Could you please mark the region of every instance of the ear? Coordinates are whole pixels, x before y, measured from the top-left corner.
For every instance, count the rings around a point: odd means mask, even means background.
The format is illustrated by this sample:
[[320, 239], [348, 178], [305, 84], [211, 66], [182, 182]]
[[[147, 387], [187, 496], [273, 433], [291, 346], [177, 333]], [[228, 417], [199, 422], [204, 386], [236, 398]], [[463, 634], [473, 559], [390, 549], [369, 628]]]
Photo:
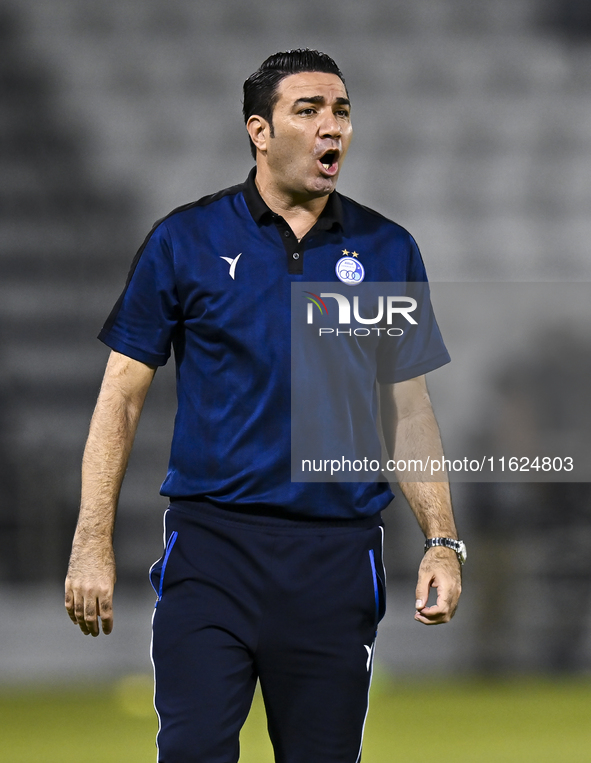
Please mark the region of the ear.
[[253, 143], [258, 151], [265, 152], [267, 149], [267, 142], [270, 135], [270, 125], [265, 119], [257, 115], [252, 115], [248, 120], [246, 124], [246, 128]]

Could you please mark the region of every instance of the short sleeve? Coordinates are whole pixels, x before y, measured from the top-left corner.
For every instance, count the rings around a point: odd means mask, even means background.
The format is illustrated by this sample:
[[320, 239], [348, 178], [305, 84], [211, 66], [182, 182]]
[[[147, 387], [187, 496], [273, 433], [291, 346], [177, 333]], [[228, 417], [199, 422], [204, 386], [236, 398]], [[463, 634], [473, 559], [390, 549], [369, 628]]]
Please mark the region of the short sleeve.
[[161, 223], [154, 228], [136, 255], [131, 266], [126, 285], [98, 337], [103, 342], [112, 349], [134, 359], [147, 364], [160, 366], [165, 364], [170, 356], [172, 341], [181, 317], [181, 313], [175, 281], [173, 250], [165, 223]]
[[[424, 374], [450, 362], [450, 357], [444, 342], [433, 310], [425, 267], [417, 244], [409, 233], [409, 244], [407, 270], [407, 283], [397, 285], [399, 294], [416, 301], [416, 308], [407, 313], [401, 312], [393, 322], [392, 328], [381, 337], [377, 358], [377, 378], [379, 383], [394, 383], [407, 380]], [[401, 307], [412, 303], [401, 301]], [[411, 323], [409, 318], [416, 322]]]

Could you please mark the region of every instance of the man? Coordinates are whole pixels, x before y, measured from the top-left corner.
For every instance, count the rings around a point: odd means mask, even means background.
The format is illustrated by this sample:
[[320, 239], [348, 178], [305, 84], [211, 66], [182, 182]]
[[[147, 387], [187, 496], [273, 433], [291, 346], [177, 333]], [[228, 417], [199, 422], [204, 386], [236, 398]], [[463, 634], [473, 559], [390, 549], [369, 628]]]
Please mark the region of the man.
[[[84, 454], [81, 509], [66, 584], [66, 609], [85, 634], [111, 633], [115, 565], [111, 540], [119, 491], [143, 402], [157, 366], [165, 364], [173, 344], [177, 369], [178, 409], [168, 474], [161, 491], [172, 500], [165, 516], [165, 552], [150, 574], [158, 598], [153, 624], [159, 759], [163, 763], [237, 761], [238, 735], [249, 709], [257, 679], [261, 683], [276, 760], [285, 763], [359, 761], [377, 626], [385, 606], [380, 512], [393, 498], [387, 483], [299, 483], [290, 481], [290, 288], [293, 281], [336, 281], [335, 264], [346, 252], [362, 249], [367, 280], [425, 280], [422, 261], [411, 236], [399, 226], [334, 192], [351, 137], [350, 102], [343, 77], [332, 58], [308, 49], [273, 55], [244, 84], [244, 113], [256, 167], [244, 183], [174, 211], [155, 226], [133, 262], [126, 287], [99, 336], [112, 348]], [[385, 438], [398, 458], [441, 457], [440, 439], [422, 374], [449, 360], [445, 348], [434, 333], [435, 351], [410, 368], [376, 370], [380, 382]], [[447, 622], [454, 614], [460, 591], [460, 568], [455, 549], [435, 546], [426, 551], [419, 573], [415, 619], [426, 624]], [[457, 541], [447, 482], [408, 482], [402, 487], [426, 536], [454, 546]], [[437, 603], [427, 607], [430, 586], [438, 589]]]

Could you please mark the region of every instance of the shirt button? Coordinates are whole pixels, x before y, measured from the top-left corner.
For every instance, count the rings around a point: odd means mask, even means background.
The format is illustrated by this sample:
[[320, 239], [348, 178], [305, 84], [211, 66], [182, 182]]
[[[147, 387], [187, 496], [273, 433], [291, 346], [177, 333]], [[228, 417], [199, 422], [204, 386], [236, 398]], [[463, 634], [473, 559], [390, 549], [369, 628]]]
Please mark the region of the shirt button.
[[300, 256], [298, 252], [294, 252], [292, 256], [294, 260], [300, 259], [299, 258]]
[[288, 238], [290, 236], [290, 232], [286, 230], [283, 235], [284, 235], [284, 237]]

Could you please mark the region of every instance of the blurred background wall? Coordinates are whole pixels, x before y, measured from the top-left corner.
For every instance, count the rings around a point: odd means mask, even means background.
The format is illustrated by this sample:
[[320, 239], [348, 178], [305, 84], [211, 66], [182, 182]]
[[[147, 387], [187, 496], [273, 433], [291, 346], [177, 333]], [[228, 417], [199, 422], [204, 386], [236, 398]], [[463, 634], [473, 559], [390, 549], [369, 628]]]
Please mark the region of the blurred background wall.
[[[160, 369], [148, 399], [121, 499], [116, 541], [119, 570], [115, 633], [108, 639], [83, 639], [63, 613], [61, 589], [77, 512], [80, 456], [108, 350], [94, 339], [122, 288], [130, 261], [154, 220], [178, 205], [243, 180], [251, 165], [240, 102], [242, 81], [272, 52], [293, 47], [316, 47], [334, 56], [344, 72], [351, 95], [356, 136], [338, 189], [409, 228], [420, 244], [431, 281], [591, 281], [591, 14], [584, 0], [342, 0], [337, 4], [280, 0], [94, 0], [0, 0], [0, 525], [4, 551], [0, 558], [0, 682], [146, 670], [152, 595], [145, 572], [160, 552], [163, 499], [157, 493], [166, 468], [174, 405], [173, 368]], [[398, 501], [388, 512], [389, 617], [383, 626], [378, 657], [395, 674], [425, 671], [588, 671], [591, 667], [591, 614], [589, 606], [591, 514], [589, 485], [455, 485], [456, 512], [471, 553], [465, 574], [466, 594], [455, 621], [444, 629], [423, 629], [412, 621], [415, 571], [421, 555], [422, 536]], [[493, 332], [475, 335], [469, 324], [445, 339], [474, 351], [490, 346], [496, 372], [484, 375], [468, 363], [455, 372], [453, 364], [433, 375], [433, 396], [447, 428], [461, 419], [463, 439], [495, 437], [473, 425], [474, 385], [501, 403], [517, 431], [524, 398], [538, 414], [537, 427], [552, 427], [543, 416], [566, 391], [556, 353], [571, 342], [569, 358], [581, 361], [569, 378], [567, 396], [579, 395], [584, 413], [571, 426], [588, 432], [589, 334], [568, 332], [549, 343], [535, 333], [540, 315], [530, 310], [528, 328], [509, 359]]]

